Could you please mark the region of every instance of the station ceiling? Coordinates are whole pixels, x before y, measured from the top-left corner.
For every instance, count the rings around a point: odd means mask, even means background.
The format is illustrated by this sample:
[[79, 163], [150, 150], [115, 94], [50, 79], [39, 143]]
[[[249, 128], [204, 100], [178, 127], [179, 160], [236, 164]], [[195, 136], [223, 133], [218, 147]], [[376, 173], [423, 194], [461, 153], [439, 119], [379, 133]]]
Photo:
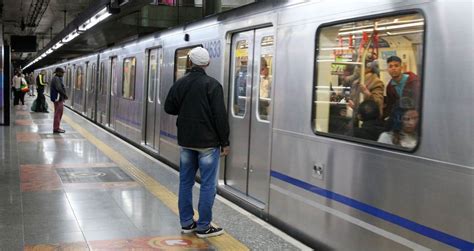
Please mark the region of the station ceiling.
[[252, 0], [203, 0], [199, 1], [187, 0], [179, 0], [181, 12], [174, 6], [165, 5], [164, 3], [174, 1], [156, 0], [27, 0], [3, 0], [2, 16], [4, 39], [9, 45], [10, 35], [37, 35], [37, 52], [12, 52], [11, 58], [15, 67], [24, 66], [67, 35], [96, 13], [111, 3], [120, 9], [119, 13], [114, 14], [41, 60], [34, 65], [35, 68], [40, 66], [49, 64], [97, 51], [115, 44], [135, 39], [139, 37], [162, 29], [166, 29], [192, 20], [196, 20], [213, 13], [206, 13], [207, 9], [203, 8], [203, 1], [219, 2], [219, 9], [213, 11], [220, 11], [241, 6], [253, 2]]

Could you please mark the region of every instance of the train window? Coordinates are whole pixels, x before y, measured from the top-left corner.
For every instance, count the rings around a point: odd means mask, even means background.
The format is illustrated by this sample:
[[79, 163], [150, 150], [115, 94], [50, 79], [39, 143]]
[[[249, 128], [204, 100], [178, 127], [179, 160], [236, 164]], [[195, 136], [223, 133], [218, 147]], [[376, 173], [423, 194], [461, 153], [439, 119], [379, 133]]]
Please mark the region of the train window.
[[175, 53], [175, 77], [174, 79], [175, 81], [184, 76], [185, 73], [190, 69], [191, 65], [187, 55], [189, 51], [196, 47], [201, 46], [202, 48], [202, 45], [199, 45], [195, 46], [177, 49]]
[[149, 51], [149, 59], [148, 80], [148, 88], [149, 86], [148, 93], [148, 101], [150, 102], [154, 102], [155, 93], [155, 89], [158, 83], [158, 49], [154, 49]]
[[268, 121], [268, 115], [270, 114], [271, 104], [271, 91], [273, 70], [273, 50], [274, 40], [273, 36], [266, 36], [261, 39], [260, 46], [261, 46], [260, 53], [260, 71], [259, 90], [258, 113], [260, 119]]
[[104, 95], [106, 95], [106, 88], [105, 90], [104, 86], [106, 82], [105, 66], [105, 62], [101, 62], [100, 67], [99, 73], [100, 77], [99, 82], [99, 94]]
[[246, 103], [247, 96], [246, 91], [248, 76], [247, 69], [249, 49], [248, 47], [249, 45], [247, 40], [240, 40], [235, 43], [234, 64], [234, 75], [233, 102], [233, 112], [235, 116], [244, 117], [246, 110]]
[[324, 26], [318, 30], [317, 40], [314, 90], [313, 99], [314, 103], [312, 117], [313, 129], [318, 134], [342, 138], [349, 140], [388, 146], [404, 150], [414, 150], [419, 140], [420, 95], [422, 68], [424, 27], [425, 21], [423, 16], [419, 13], [411, 13], [356, 21]]
[[78, 66], [80, 67], [77, 67], [76, 72], [75, 85], [75, 89], [80, 90], [82, 90], [83, 82], [83, 70], [82, 66]]
[[125, 58], [123, 62], [123, 74], [122, 93], [122, 97], [129, 99], [134, 99], [135, 85], [136, 62], [136, 57], [131, 57], [129, 58]]
[[117, 68], [116, 70], [117, 62], [117, 57], [112, 57], [111, 60], [111, 68], [110, 72], [111, 88], [110, 92], [111, 96], [115, 96], [115, 95], [117, 92]]

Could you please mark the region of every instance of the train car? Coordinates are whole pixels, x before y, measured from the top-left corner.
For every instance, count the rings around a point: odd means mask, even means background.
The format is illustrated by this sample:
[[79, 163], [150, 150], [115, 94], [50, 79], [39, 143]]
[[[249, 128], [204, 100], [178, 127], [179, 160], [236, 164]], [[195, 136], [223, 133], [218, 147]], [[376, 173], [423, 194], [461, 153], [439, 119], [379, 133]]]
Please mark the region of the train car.
[[[473, 47], [472, 26], [473, 2], [461, 1], [454, 4], [443, 1], [402, 1], [385, 0], [364, 2], [346, 1], [289, 1], [257, 3], [208, 17], [200, 21], [161, 32], [87, 56], [98, 60], [97, 95], [88, 97], [96, 100], [95, 115], [88, 118], [177, 167], [179, 163], [179, 149], [176, 138], [176, 118], [165, 113], [162, 105], [171, 86], [186, 70], [187, 51], [201, 45], [210, 52], [211, 62], [206, 72], [224, 85], [231, 129], [231, 154], [221, 161], [219, 177], [219, 192], [235, 202], [319, 250], [430, 250], [473, 249], [474, 175], [472, 110], [466, 108], [473, 93], [471, 75]], [[372, 130], [367, 138], [356, 133], [370, 125], [361, 107], [373, 101], [382, 130], [375, 135]], [[81, 114], [85, 106], [75, 105], [74, 101], [67, 106]], [[395, 91], [401, 99], [391, 103]], [[407, 84], [411, 92], [400, 92]], [[57, 65], [44, 68], [49, 72]], [[389, 58], [401, 60], [387, 62]], [[397, 109], [387, 109], [392, 104]], [[62, 64], [71, 65], [72, 60]]]

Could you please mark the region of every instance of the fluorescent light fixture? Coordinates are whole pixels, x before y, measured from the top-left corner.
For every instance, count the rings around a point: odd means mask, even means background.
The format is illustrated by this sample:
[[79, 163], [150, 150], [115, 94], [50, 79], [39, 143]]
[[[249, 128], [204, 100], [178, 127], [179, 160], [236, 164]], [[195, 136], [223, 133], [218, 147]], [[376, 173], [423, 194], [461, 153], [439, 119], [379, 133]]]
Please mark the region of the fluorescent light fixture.
[[81, 25], [79, 26], [78, 30], [81, 31], [85, 31], [91, 28], [105, 19], [111, 15], [107, 10], [107, 8], [103, 8], [102, 10], [97, 13], [91, 18], [86, 21]]
[[59, 42], [55, 44], [52, 48], [55, 50], [56, 50], [64, 45], [62, 42]]
[[73, 31], [72, 32], [62, 39], [62, 42], [63, 44], [68, 42], [72, 40], [81, 34], [77, 31], [77, 29]]

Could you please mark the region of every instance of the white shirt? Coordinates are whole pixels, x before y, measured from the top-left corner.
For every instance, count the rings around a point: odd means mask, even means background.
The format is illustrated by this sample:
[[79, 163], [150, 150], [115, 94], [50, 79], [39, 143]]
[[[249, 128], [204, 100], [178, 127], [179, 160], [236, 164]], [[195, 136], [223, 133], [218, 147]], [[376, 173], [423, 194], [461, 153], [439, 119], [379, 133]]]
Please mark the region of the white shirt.
[[13, 78], [12, 82], [12, 86], [16, 89], [18, 89], [22, 86], [21, 85], [24, 80], [26, 85], [26, 81], [23, 79], [25, 78], [19, 77], [16, 75]]
[[[415, 147], [417, 143], [417, 137], [413, 135], [401, 134], [400, 137], [400, 144], [402, 147], [409, 148], [411, 149]], [[393, 133], [391, 132], [383, 132], [379, 137], [378, 142], [388, 144], [393, 145], [392, 139], [393, 135]]]

